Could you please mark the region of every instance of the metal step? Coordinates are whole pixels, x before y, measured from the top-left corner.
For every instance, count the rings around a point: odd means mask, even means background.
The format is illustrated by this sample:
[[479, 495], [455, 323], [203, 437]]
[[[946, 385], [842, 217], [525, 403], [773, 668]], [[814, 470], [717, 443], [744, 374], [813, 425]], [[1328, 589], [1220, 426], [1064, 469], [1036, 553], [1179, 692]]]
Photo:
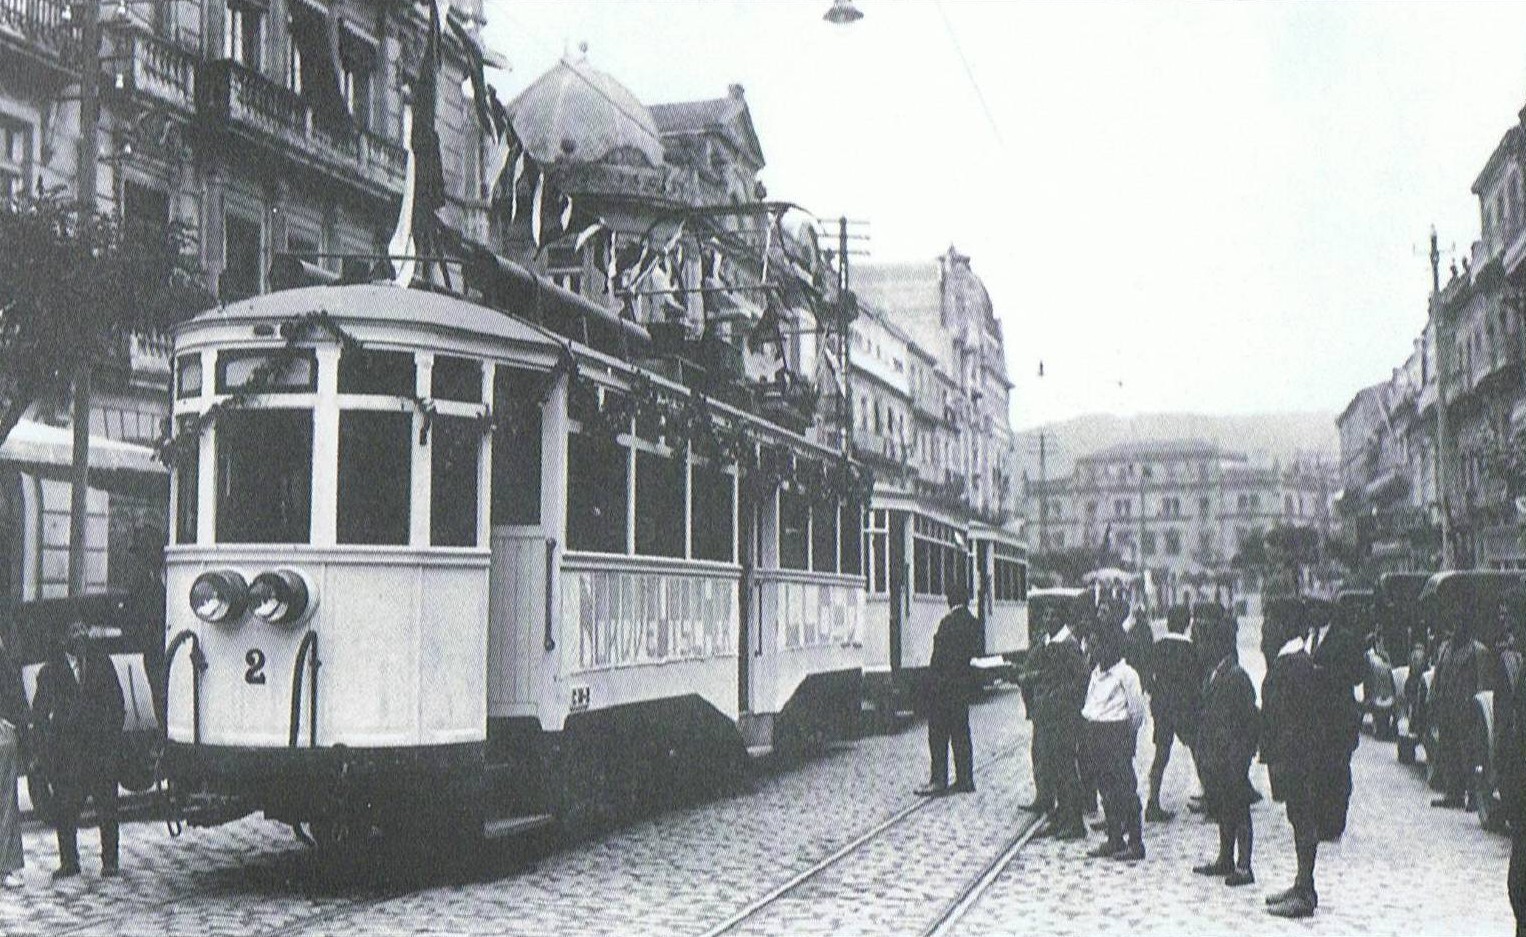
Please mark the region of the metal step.
[[484, 825], [484, 838], [490, 840], [506, 838], [524, 834], [552, 826], [555, 822], [555, 817], [549, 814], [537, 814], [502, 818], [487, 821]]

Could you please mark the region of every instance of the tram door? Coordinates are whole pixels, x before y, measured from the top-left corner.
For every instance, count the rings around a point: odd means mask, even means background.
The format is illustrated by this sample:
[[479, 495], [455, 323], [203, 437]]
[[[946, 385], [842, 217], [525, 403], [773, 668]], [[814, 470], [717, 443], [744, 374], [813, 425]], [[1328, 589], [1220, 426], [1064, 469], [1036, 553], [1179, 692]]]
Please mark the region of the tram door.
[[761, 551], [754, 532], [761, 528], [756, 522], [756, 504], [748, 495], [746, 486], [738, 484], [738, 524], [737, 539], [742, 574], [738, 589], [737, 645], [738, 655], [738, 711], [742, 713], [750, 712], [750, 682], [753, 647], [750, 625], [756, 612], [754, 571]]
[[898, 675], [902, 665], [902, 632], [906, 622], [909, 599], [906, 554], [907, 512], [891, 510], [889, 514], [889, 527], [887, 539], [889, 546], [888, 566], [889, 610], [889, 656], [892, 675]]

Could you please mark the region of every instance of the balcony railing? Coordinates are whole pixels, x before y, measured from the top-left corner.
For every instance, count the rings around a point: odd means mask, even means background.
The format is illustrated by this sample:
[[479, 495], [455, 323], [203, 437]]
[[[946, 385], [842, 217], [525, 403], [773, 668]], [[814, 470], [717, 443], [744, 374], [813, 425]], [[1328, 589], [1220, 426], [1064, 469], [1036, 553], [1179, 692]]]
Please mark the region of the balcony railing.
[[63, 0], [0, 0], [0, 40], [7, 37], [36, 45], [39, 49], [56, 57], [65, 64], [75, 62], [78, 50], [78, 39], [75, 27], [65, 15], [68, 3]]
[[279, 149], [288, 150], [337, 172], [389, 193], [401, 192], [406, 168], [406, 151], [400, 146], [368, 132], [318, 116], [301, 96], [238, 63], [226, 60], [204, 63], [196, 87], [199, 113], [214, 121], [222, 121]]
[[122, 24], [111, 27], [114, 49], [108, 80], [114, 89], [124, 93], [137, 92], [188, 113], [195, 108], [197, 55], [137, 26]]

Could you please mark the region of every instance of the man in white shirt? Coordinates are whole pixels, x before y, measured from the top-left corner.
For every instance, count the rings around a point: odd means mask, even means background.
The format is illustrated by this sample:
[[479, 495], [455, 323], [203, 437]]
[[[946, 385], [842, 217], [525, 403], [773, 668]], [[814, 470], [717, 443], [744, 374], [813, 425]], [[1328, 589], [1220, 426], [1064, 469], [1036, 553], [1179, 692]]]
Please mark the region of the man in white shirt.
[[1094, 858], [1114, 858], [1128, 862], [1137, 862], [1146, 856], [1142, 840], [1142, 806], [1138, 793], [1138, 783], [1133, 764], [1138, 732], [1144, 721], [1145, 703], [1139, 674], [1122, 658], [1124, 636], [1119, 628], [1103, 626], [1096, 636], [1094, 664], [1081, 714], [1084, 721], [1083, 748], [1103, 801], [1108, 840], [1087, 854]]

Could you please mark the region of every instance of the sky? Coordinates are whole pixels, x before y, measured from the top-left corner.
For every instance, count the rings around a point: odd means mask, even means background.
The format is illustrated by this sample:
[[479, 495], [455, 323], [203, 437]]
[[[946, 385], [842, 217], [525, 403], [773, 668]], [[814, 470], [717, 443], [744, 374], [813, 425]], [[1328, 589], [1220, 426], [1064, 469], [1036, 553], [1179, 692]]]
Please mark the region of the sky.
[[614, 76], [646, 104], [718, 97], [742, 83], [767, 163], [762, 175], [771, 197], [796, 201], [820, 216], [868, 220], [870, 262], [932, 259], [954, 244], [987, 284], [1005, 333], [1015, 426], [1026, 427], [1086, 413], [1340, 411], [1359, 388], [1385, 378], [1404, 360], [1424, 323], [1430, 282], [1428, 235], [1435, 224], [1444, 260], [1466, 255], [1480, 228], [1471, 184], [1526, 101], [1526, 4], [1458, 2], [1350, 3], [1069, 3], [1010, 0], [854, 0], [865, 17], [849, 27], [823, 22], [828, 0], [486, 0], [486, 40], [511, 66], [496, 83], [511, 97], [584, 42], [588, 63]]

